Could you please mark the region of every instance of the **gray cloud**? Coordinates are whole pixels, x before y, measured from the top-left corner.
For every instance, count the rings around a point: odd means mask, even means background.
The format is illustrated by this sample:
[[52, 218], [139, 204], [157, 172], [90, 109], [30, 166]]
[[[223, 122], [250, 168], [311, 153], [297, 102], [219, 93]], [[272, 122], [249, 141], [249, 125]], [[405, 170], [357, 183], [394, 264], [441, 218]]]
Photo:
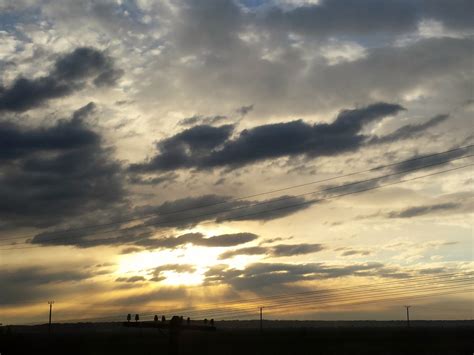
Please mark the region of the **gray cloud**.
[[269, 8], [265, 14], [265, 24], [273, 29], [293, 32], [320, 37], [332, 36], [344, 33], [350, 33], [354, 35], [395, 34], [405, 32], [414, 31], [421, 20], [432, 19], [440, 21], [448, 27], [457, 28], [473, 28], [472, 22], [466, 12], [474, 9], [472, 3], [466, 0], [455, 0], [448, 4], [442, 0], [428, 0], [394, 1], [382, 2], [375, 0], [350, 1], [338, 0], [328, 0], [314, 5], [299, 6], [289, 10], [276, 7]]
[[252, 111], [253, 111], [254, 107], [253, 103], [252, 105], [242, 106], [236, 109], [236, 112], [242, 116], [245, 116]]
[[297, 244], [293, 245], [289, 244], [282, 244], [271, 247], [272, 250], [271, 255], [276, 256], [290, 256], [306, 254], [318, 252], [325, 248], [320, 244], [309, 244], [303, 243], [301, 244]]
[[[152, 239], [155, 231], [161, 229], [176, 228], [180, 229], [192, 227], [204, 221], [214, 221], [219, 224], [228, 221], [242, 221], [246, 220], [265, 221], [284, 217], [308, 208], [310, 204], [305, 202], [304, 198], [285, 196], [273, 199], [259, 201], [243, 200], [232, 200], [229, 196], [211, 195], [202, 195], [204, 196], [193, 197], [164, 202], [157, 206], [149, 205], [138, 207], [127, 218], [133, 217], [138, 218], [143, 217], [145, 221], [132, 227], [125, 227], [118, 231], [111, 230], [112, 234], [108, 234], [111, 229], [107, 226], [90, 229], [69, 230], [65, 229], [41, 232], [32, 239], [32, 243], [48, 245], [74, 245], [80, 247], [91, 247], [99, 245], [136, 244], [137, 246], [163, 248], [171, 248], [188, 243], [206, 246], [229, 246], [222, 243], [231, 243], [237, 240], [244, 240], [253, 238], [251, 233], [244, 233], [221, 236], [221, 238], [206, 238], [198, 233], [192, 233], [178, 237], [169, 237], [161, 239]], [[107, 216], [107, 221], [113, 221], [114, 216]], [[119, 214], [116, 219], [120, 220]], [[119, 222], [117, 228], [121, 227]]]
[[134, 175], [130, 176], [128, 180], [129, 180], [130, 183], [138, 185], [149, 185], [153, 186], [160, 185], [165, 185], [173, 182], [177, 179], [179, 175], [172, 172], [171, 173], [161, 174], [163, 175], [153, 177], [145, 178], [140, 177], [142, 176]]
[[337, 278], [349, 276], [380, 276], [394, 278], [406, 277], [409, 275], [400, 272], [392, 268], [387, 268], [381, 263], [372, 262], [370, 263], [361, 263], [344, 266], [332, 266], [321, 263], [299, 264], [275, 263], [256, 263], [248, 265], [245, 269], [241, 270], [226, 267], [221, 265], [211, 268], [205, 273], [206, 279], [206, 284], [227, 284], [238, 290], [249, 290], [260, 293], [270, 289], [274, 291], [280, 287], [302, 281], [312, 281], [320, 279]]
[[459, 203], [441, 203], [443, 204], [438, 204], [421, 206], [411, 207], [404, 209], [400, 211], [393, 211], [386, 214], [387, 218], [410, 218], [428, 214], [458, 209], [462, 205]]
[[[219, 223], [227, 221], [248, 220], [265, 221], [284, 217], [305, 209], [309, 207], [304, 198], [285, 195], [279, 197], [266, 200], [255, 201], [249, 200], [235, 200], [228, 196], [218, 195], [203, 195], [201, 196], [185, 198], [172, 201], [168, 201], [158, 206], [142, 206], [137, 210], [137, 214], [156, 214], [157, 216], [150, 219], [143, 224], [150, 226], [159, 226], [184, 228], [196, 225], [203, 221], [213, 220]], [[181, 211], [176, 214], [175, 211]]]
[[53, 69], [48, 75], [34, 79], [28, 79], [21, 77], [17, 78], [8, 88], [0, 87], [0, 110], [19, 112], [23, 112], [38, 106], [51, 99], [67, 96], [73, 92], [82, 89], [88, 79], [92, 79], [95, 86], [102, 86], [113, 85], [117, 79], [121, 76], [122, 71], [115, 68], [112, 59], [106, 56], [101, 52], [95, 49], [86, 47], [81, 47], [61, 57], [56, 61]]
[[447, 161], [453, 159], [459, 158], [465, 155], [472, 154], [473, 150], [473, 147], [467, 147], [462, 149], [458, 149], [447, 153], [430, 157], [420, 159], [423, 155], [418, 154], [414, 156], [410, 160], [397, 165], [392, 169], [396, 172], [401, 172], [407, 170], [419, 168], [426, 166], [433, 165]]
[[174, 248], [188, 244], [192, 244], [196, 246], [215, 247], [228, 247], [243, 244], [258, 239], [257, 235], [249, 233], [224, 234], [206, 238], [202, 233], [188, 233], [175, 237], [169, 237], [158, 239], [149, 239], [136, 242], [137, 245], [139, 245], [156, 248]]
[[131, 171], [162, 171], [173, 170], [185, 167], [192, 167], [194, 164], [192, 160], [205, 156], [211, 151], [225, 142], [230, 136], [234, 126], [228, 125], [217, 127], [205, 125], [199, 125], [186, 130], [170, 138], [160, 141], [156, 146], [160, 150], [161, 154], [156, 156], [149, 162], [145, 164], [135, 164], [131, 166]]
[[335, 251], [339, 251], [341, 252], [341, 256], [356, 256], [354, 255], [363, 256], [367, 256], [372, 254], [373, 253], [369, 250], [363, 249], [355, 249], [343, 247], [344, 248], [339, 248], [335, 249]]
[[163, 272], [168, 271], [172, 271], [178, 273], [193, 273], [196, 271], [196, 267], [194, 265], [188, 264], [165, 264], [167, 265], [162, 265], [151, 270], [150, 275], [153, 277], [149, 280], [152, 281], [158, 282], [163, 280], [167, 278], [163, 275]]
[[372, 143], [386, 143], [395, 142], [401, 139], [403, 139], [415, 137], [421, 134], [426, 130], [439, 124], [447, 120], [450, 115], [437, 115], [426, 122], [419, 124], [411, 124], [403, 126], [391, 133], [382, 137], [375, 137], [369, 141]]
[[142, 282], [147, 280], [142, 276], [133, 276], [131, 277], [119, 277], [114, 281], [119, 282], [125, 282], [129, 283]]
[[274, 257], [294, 256], [299, 255], [308, 254], [318, 252], [325, 248], [320, 244], [310, 244], [302, 243], [300, 244], [280, 244], [269, 247], [256, 246], [254, 247], [242, 248], [234, 250], [227, 251], [219, 255], [219, 259], [228, 259], [240, 255], [264, 255]]
[[203, 125], [211, 125], [219, 123], [226, 120], [228, 116], [219, 115], [211, 116], [207, 116], [196, 115], [183, 119], [178, 122], [179, 125], [184, 126], [193, 126], [198, 124]]
[[228, 259], [241, 255], [264, 255], [268, 253], [269, 249], [270, 248], [258, 246], [253, 246], [255, 247], [250, 247], [237, 249], [235, 250], [231, 250], [224, 252], [219, 255], [219, 259], [223, 260], [224, 259]]
[[265, 17], [266, 25], [276, 30], [287, 31], [324, 37], [347, 32], [355, 34], [371, 34], [375, 32], [389, 33], [410, 31], [415, 29], [418, 19], [417, 12], [417, 5], [409, 1], [393, 1], [381, 3], [375, 0], [364, 0], [360, 2], [349, 2], [341, 0], [329, 0], [316, 5], [309, 5], [297, 7], [289, 11], [276, 7], [269, 9]]
[[94, 105], [89, 104], [74, 113], [70, 119], [58, 121], [55, 125], [45, 128], [31, 128], [23, 127], [11, 122], [0, 122], [0, 209], [1, 227], [7, 227], [12, 225], [31, 226], [48, 226], [61, 222], [64, 218], [111, 207], [124, 200], [124, 192], [120, 165], [111, 156], [111, 151], [103, 146], [101, 136], [93, 131], [86, 123], [86, 117], [93, 111]]
[[378, 121], [387, 116], [394, 115], [404, 109], [399, 105], [383, 103], [378, 103], [363, 108], [341, 111], [334, 122], [329, 124], [307, 124], [301, 120], [283, 123], [265, 125], [242, 131], [235, 139], [230, 139], [233, 127], [229, 125], [218, 127], [214, 127], [203, 125], [193, 127], [159, 142], [157, 146], [159, 153], [148, 162], [131, 166], [131, 171], [164, 171], [185, 168], [193, 168], [206, 169], [218, 167], [237, 167], [269, 159], [274, 159], [287, 156], [304, 155], [311, 157], [336, 155], [344, 152], [358, 150], [367, 138], [360, 133], [365, 124]]
[[61, 120], [54, 126], [46, 128], [25, 128], [11, 122], [5, 121], [0, 121], [0, 137], [2, 138], [0, 142], [0, 160], [11, 160], [23, 157], [38, 152], [48, 152], [73, 150], [79, 148], [97, 145], [100, 140], [100, 136], [85, 126], [83, 118], [94, 111], [95, 104], [91, 102], [75, 112], [70, 120]]
[[51, 269], [45, 268], [39, 265], [33, 265], [28, 267], [18, 268], [3, 268], [0, 271], [0, 285], [2, 285], [2, 291], [0, 294], [0, 305], [5, 304], [12, 304], [35, 300], [51, 295], [55, 288], [70, 282], [78, 282], [89, 279], [97, 275], [97, 272], [76, 269], [72, 269], [65, 267], [58, 269]]

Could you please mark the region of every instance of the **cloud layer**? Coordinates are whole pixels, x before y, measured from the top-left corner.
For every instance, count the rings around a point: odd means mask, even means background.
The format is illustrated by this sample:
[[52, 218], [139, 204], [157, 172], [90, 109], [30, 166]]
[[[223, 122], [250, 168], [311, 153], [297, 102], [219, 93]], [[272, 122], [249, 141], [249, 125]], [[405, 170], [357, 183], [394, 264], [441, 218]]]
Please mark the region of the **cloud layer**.
[[336, 155], [349, 151], [355, 151], [361, 147], [367, 138], [361, 132], [366, 124], [379, 121], [387, 116], [396, 114], [404, 109], [400, 105], [383, 103], [378, 103], [360, 109], [346, 110], [339, 113], [334, 122], [327, 124], [307, 124], [301, 120], [260, 126], [242, 131], [236, 138], [231, 138], [233, 127], [229, 125], [217, 127], [202, 125], [195, 126], [167, 139], [160, 141], [157, 145], [159, 153], [147, 163], [131, 165], [131, 170], [140, 172], [159, 171], [164, 171], [187, 168], [210, 169], [216, 167], [237, 167], [265, 160], [298, 155], [304, 155], [311, 157]]
[[113, 85], [122, 74], [121, 70], [115, 68], [112, 59], [94, 48], [82, 47], [76, 49], [70, 53], [64, 55], [57, 59], [53, 67], [48, 75], [33, 79], [29, 79], [22, 77], [17, 77], [9, 87], [0, 87], [0, 111], [4, 111], [23, 112], [41, 105], [51, 99], [67, 96], [83, 88], [90, 79], [96, 87]]

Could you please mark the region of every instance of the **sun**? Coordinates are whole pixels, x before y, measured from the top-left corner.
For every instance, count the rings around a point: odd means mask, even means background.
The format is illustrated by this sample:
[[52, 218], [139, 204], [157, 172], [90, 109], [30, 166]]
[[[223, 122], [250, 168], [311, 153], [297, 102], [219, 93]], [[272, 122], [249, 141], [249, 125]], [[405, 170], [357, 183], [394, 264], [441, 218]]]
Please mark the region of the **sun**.
[[[251, 262], [255, 261], [255, 256], [247, 256], [243, 255], [227, 260], [219, 259], [219, 255], [225, 251], [229, 251], [229, 247], [219, 247], [197, 246], [188, 244], [176, 249], [167, 249], [152, 251], [146, 251], [130, 254], [122, 255], [119, 257], [118, 266], [116, 273], [118, 277], [124, 277], [141, 276], [149, 280], [154, 269], [161, 266], [180, 265], [190, 266], [193, 271], [183, 270], [179, 271], [172, 268], [168, 270], [161, 270], [160, 275], [163, 279], [157, 282], [163, 285], [201, 285], [204, 281], [206, 271], [211, 267], [223, 264], [231, 268], [241, 269]], [[182, 233], [199, 232], [209, 237], [221, 234], [237, 233], [235, 230], [222, 226], [211, 229], [201, 228], [184, 231]]]
[[160, 275], [164, 277], [161, 283], [167, 285], [201, 285], [204, 279], [204, 274], [209, 267], [223, 263], [218, 258], [219, 254], [226, 248], [210, 248], [187, 245], [182, 248], [173, 250], [164, 250], [148, 252], [148, 251], [126, 255], [120, 258], [116, 274], [120, 276], [142, 276], [149, 279], [151, 272], [158, 267], [168, 265], [188, 265], [194, 268], [195, 272], [178, 272], [171, 270], [163, 270]]

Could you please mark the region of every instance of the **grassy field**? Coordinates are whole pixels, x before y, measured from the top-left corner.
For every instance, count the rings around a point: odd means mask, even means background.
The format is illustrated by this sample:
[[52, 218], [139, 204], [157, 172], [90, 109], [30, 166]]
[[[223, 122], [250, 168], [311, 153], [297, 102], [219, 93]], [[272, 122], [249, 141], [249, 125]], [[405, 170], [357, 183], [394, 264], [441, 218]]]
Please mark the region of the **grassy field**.
[[461, 354], [472, 355], [474, 350], [473, 341], [474, 327], [472, 322], [461, 322], [454, 324], [415, 323], [408, 329], [400, 323], [374, 324], [370, 322], [330, 323], [320, 322], [309, 327], [307, 322], [287, 322], [281, 324], [266, 322], [267, 327], [262, 333], [255, 327], [257, 323], [240, 323], [234, 326], [217, 322], [217, 332], [182, 331], [179, 337], [179, 350], [171, 346], [167, 331], [159, 331], [155, 329], [130, 329], [121, 327], [120, 324], [82, 324], [54, 325], [50, 336], [46, 326], [24, 327], [16, 326], [9, 329], [3, 328], [0, 334], [0, 355], [27, 354], [153, 354], [189, 354], [242, 354], [246, 355], [261, 354], [352, 354], [388, 354], [421, 354], [432, 355], [441, 354], [452, 355]]

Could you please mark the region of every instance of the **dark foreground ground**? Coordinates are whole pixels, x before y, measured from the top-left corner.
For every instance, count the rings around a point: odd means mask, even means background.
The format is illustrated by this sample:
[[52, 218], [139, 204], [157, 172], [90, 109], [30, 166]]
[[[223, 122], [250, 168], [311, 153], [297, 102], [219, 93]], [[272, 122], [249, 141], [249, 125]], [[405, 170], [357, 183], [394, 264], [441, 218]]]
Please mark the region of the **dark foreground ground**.
[[[433, 355], [442, 354], [453, 355], [460, 354], [473, 355], [474, 323], [470, 321], [462, 322], [415, 322], [409, 329], [400, 322], [274, 322], [269, 321], [264, 323], [265, 329], [260, 333], [257, 322], [237, 322], [216, 323], [217, 332], [186, 331], [181, 333], [179, 340], [179, 354], [220, 354], [224, 355], [241, 354], [247, 355], [260, 354], [309, 354], [313, 355], [322, 354], [375, 354], [379, 355], [400, 354], [425, 354]], [[155, 329], [135, 329], [123, 328], [119, 323], [60, 324], [53, 325], [52, 334], [48, 335], [48, 326], [20, 327], [22, 326], [2, 327], [0, 331], [0, 355], [27, 354], [156, 354], [169, 354], [174, 352], [170, 347], [168, 332]]]

